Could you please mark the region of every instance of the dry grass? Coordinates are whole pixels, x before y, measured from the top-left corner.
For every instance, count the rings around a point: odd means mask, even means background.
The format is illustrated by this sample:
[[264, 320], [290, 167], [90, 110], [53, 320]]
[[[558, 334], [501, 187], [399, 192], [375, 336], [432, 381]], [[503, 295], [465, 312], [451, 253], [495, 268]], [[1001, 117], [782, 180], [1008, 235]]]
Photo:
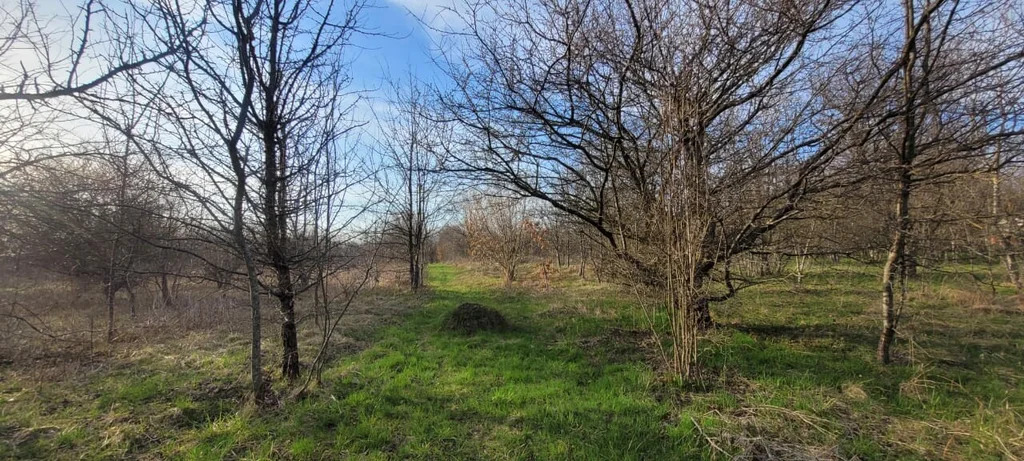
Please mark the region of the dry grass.
[[[247, 295], [231, 288], [220, 289], [206, 283], [183, 283], [178, 287], [173, 306], [164, 306], [154, 285], [136, 288], [136, 314], [131, 316], [126, 293], [119, 293], [115, 307], [115, 338], [107, 343], [106, 306], [100, 288], [52, 276], [43, 282], [11, 279], [0, 290], [0, 305], [6, 308], [0, 317], [0, 359], [0, 367], [34, 380], [47, 381], [64, 379], [101, 369], [112, 359], [122, 360], [148, 348], [170, 346], [185, 351], [215, 348], [226, 338], [247, 337], [250, 330], [250, 312]], [[332, 351], [343, 354], [361, 350], [366, 344], [358, 332], [392, 323], [411, 308], [410, 301], [393, 288], [394, 281], [383, 281], [372, 284], [346, 314], [345, 327], [332, 341]], [[299, 329], [303, 334], [299, 341], [304, 360], [314, 353], [319, 344], [318, 313], [313, 312], [311, 300], [300, 298], [297, 304], [299, 322], [311, 324]], [[264, 297], [262, 313], [263, 337], [271, 354], [275, 353], [279, 317], [275, 299]], [[346, 278], [355, 278], [357, 274], [340, 274], [335, 289], [352, 285]]]

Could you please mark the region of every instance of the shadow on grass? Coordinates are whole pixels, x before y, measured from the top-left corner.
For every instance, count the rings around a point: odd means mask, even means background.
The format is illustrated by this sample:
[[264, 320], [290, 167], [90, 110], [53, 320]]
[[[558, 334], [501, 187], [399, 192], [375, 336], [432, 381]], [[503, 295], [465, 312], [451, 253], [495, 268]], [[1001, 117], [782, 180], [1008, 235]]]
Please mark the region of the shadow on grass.
[[[401, 325], [384, 331], [377, 343], [358, 357], [332, 369], [327, 377], [331, 398], [311, 400], [290, 420], [288, 428], [296, 433], [313, 430], [312, 437], [333, 439], [333, 450], [340, 454], [368, 453], [382, 451], [399, 457], [442, 458], [640, 459], [653, 457], [704, 456], [706, 445], [695, 432], [677, 428], [671, 408], [653, 398], [651, 390], [656, 377], [642, 362], [594, 361], [587, 343], [578, 341], [595, 333], [590, 324], [562, 318], [559, 326], [533, 316], [543, 304], [513, 292], [459, 291], [435, 290], [433, 301]], [[462, 302], [480, 302], [503, 312], [514, 327], [506, 332], [485, 332], [467, 337], [442, 330], [443, 315]]]

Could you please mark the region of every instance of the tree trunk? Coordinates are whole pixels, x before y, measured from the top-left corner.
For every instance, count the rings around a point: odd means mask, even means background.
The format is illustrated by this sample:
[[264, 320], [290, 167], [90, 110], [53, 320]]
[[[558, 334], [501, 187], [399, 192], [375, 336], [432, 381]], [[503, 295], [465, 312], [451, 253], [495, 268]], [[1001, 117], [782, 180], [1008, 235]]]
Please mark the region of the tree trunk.
[[[895, 287], [898, 283], [901, 290], [905, 290], [907, 278], [908, 261], [907, 246], [911, 224], [909, 208], [912, 180], [912, 170], [917, 152], [917, 88], [914, 80], [917, 60], [917, 44], [912, 31], [916, 21], [913, 1], [908, 0], [904, 3], [905, 35], [905, 43], [909, 49], [907, 57], [903, 65], [902, 88], [903, 105], [902, 124], [902, 139], [896, 157], [898, 161], [898, 194], [895, 211], [896, 219], [896, 227], [888, 254], [883, 268], [882, 283], [882, 306], [883, 325], [876, 353], [878, 361], [885, 365], [891, 362], [891, 351], [895, 336], [900, 313], [897, 309], [895, 298]], [[923, 78], [924, 90], [927, 91], [927, 80]], [[901, 292], [901, 306], [903, 301]]]
[[557, 265], [558, 269], [563, 267], [561, 244], [559, 236], [559, 231], [557, 228], [553, 235], [553, 245], [552, 247], [555, 253]]
[[125, 288], [127, 292], [129, 297], [130, 317], [133, 319], [135, 319], [137, 315], [137, 309], [136, 296], [131, 286], [126, 284]]
[[894, 341], [898, 319], [898, 314], [895, 303], [895, 287], [898, 283], [901, 288], [905, 283], [906, 239], [910, 229], [909, 201], [910, 193], [910, 173], [905, 170], [900, 176], [900, 188], [896, 211], [897, 217], [897, 228], [893, 235], [892, 243], [883, 269], [882, 282], [882, 306], [883, 326], [877, 349], [877, 359], [884, 364], [891, 363], [891, 349]]
[[235, 245], [241, 254], [246, 270], [249, 289], [251, 316], [251, 334], [250, 367], [253, 398], [257, 403], [261, 403], [264, 393], [264, 385], [262, 377], [261, 356], [261, 312], [260, 285], [254, 257], [245, 236], [244, 227], [243, 207], [245, 194], [245, 178], [240, 166], [240, 155], [234, 148], [231, 152], [232, 161], [237, 177], [236, 187], [233, 208], [233, 227], [232, 232]]
[[715, 325], [714, 321], [710, 313], [710, 305], [707, 299], [701, 298], [695, 302], [694, 307], [696, 326], [700, 331], [705, 331], [714, 327]]
[[697, 372], [697, 339], [698, 331], [697, 322], [698, 314], [697, 309], [698, 303], [685, 287], [680, 286], [670, 290], [670, 305], [672, 310], [673, 368], [682, 380], [688, 381], [695, 377]]
[[422, 284], [422, 244], [415, 241], [420, 239], [410, 234], [409, 239], [409, 268], [410, 286], [413, 291], [418, 291]]
[[1000, 172], [1001, 164], [999, 150], [997, 148], [993, 161], [992, 193], [991, 202], [991, 211], [993, 219], [993, 234], [991, 238], [993, 242], [998, 242], [1003, 255], [1003, 260], [1008, 279], [1014, 286], [1018, 296], [1024, 295], [1024, 281], [1021, 276], [1020, 268], [1016, 258], [1012, 233], [1008, 228], [1010, 224], [1007, 216], [1002, 212], [1000, 182]]
[[1024, 294], [1024, 281], [1022, 278], [1020, 268], [1015, 255], [1012, 253], [1007, 253], [1004, 258], [1004, 263], [1008, 272], [1008, 277], [1010, 281], [1014, 286], [1018, 296]]
[[283, 252], [279, 250], [272, 253], [275, 260], [275, 269], [277, 276], [277, 286], [274, 294], [279, 300], [279, 311], [282, 316], [281, 333], [283, 352], [281, 368], [283, 376], [290, 380], [296, 380], [299, 376], [299, 357], [295, 311], [295, 294], [291, 276], [290, 268], [284, 258]]
[[172, 291], [167, 274], [161, 274], [159, 281], [159, 285], [161, 296], [161, 300], [164, 307], [169, 307], [173, 308], [174, 306]]
[[112, 281], [105, 284], [105, 292], [107, 312], [107, 341], [108, 343], [112, 342], [115, 336], [115, 319], [114, 312], [116, 289]]
[[503, 269], [503, 279], [505, 288], [511, 287], [515, 279], [516, 275], [516, 269], [513, 267], [508, 267]]
[[905, 254], [905, 263], [904, 267], [905, 273], [908, 278], [916, 278], [918, 275], [918, 263], [916, 253], [910, 245], [907, 245], [907, 247], [911, 247]]
[[285, 296], [280, 298], [282, 318], [281, 333], [283, 349], [282, 370], [282, 375], [291, 380], [296, 380], [299, 376], [299, 359], [297, 339], [297, 330], [295, 321], [294, 296]]
[[419, 266], [415, 261], [411, 261], [409, 270], [410, 272], [410, 283], [412, 291], [418, 291], [422, 284], [420, 271]]

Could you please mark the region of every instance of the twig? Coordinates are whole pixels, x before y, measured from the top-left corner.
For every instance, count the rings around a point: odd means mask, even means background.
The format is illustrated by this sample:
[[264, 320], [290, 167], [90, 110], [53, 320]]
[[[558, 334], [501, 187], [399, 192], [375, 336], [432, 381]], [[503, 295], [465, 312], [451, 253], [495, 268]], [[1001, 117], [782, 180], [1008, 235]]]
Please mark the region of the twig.
[[731, 455], [721, 448], [705, 433], [695, 419], [691, 415], [690, 419], [701, 435], [709, 444], [713, 448], [727, 457]]

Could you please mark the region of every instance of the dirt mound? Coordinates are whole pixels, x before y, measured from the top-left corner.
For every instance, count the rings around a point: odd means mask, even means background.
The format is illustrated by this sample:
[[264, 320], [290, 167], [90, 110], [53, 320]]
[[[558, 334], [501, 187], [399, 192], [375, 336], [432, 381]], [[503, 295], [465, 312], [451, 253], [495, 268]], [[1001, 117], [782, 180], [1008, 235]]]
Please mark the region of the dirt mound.
[[493, 309], [479, 304], [471, 303], [463, 303], [457, 307], [446, 317], [444, 325], [446, 329], [465, 334], [473, 334], [479, 331], [502, 331], [508, 329], [508, 323], [501, 313]]

